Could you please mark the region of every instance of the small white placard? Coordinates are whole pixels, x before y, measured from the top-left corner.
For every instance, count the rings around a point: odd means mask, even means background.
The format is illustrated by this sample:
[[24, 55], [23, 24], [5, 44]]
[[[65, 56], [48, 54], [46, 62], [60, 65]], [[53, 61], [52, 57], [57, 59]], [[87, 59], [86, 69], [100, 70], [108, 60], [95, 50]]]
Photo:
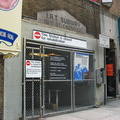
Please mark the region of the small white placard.
[[99, 38], [100, 42], [100, 46], [106, 48], [110, 48], [109, 37], [104, 35], [101, 35], [100, 33]]
[[30, 60], [26, 60], [26, 78], [41, 78], [41, 61]]
[[107, 2], [105, 3], [111, 3], [113, 1], [111, 0], [102, 0], [103, 3]]

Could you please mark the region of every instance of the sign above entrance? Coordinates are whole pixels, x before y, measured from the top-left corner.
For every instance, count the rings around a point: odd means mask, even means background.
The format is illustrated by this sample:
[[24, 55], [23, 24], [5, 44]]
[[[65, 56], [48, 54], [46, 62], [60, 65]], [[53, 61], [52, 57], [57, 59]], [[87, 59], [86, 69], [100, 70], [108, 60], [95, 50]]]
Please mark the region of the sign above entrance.
[[106, 48], [110, 48], [109, 37], [104, 35], [99, 35], [100, 45], [102, 47]]
[[85, 48], [86, 50], [87, 46], [87, 42], [84, 40], [77, 39], [69, 37], [59, 35], [51, 33], [44, 32], [38, 31], [33, 31], [33, 39], [36, 40], [43, 42], [46, 42], [58, 45], [65, 46], [74, 47], [81, 48]]
[[64, 10], [54, 10], [52, 11], [38, 12], [37, 14], [37, 18], [38, 22], [43, 23], [41, 24], [46, 24], [52, 26], [58, 27], [63, 29], [67, 29], [68, 30], [77, 32], [82, 33], [86, 33], [86, 26], [85, 26], [77, 20], [67, 12]]

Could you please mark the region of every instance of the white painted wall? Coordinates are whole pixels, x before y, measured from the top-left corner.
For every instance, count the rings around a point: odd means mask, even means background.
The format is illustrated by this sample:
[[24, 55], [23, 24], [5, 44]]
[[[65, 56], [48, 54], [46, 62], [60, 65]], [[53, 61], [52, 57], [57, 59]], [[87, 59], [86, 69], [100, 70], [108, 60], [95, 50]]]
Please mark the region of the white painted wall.
[[[4, 120], [8, 120], [6, 119], [13, 120], [18, 120], [20, 116], [21, 118], [22, 116], [22, 52], [19, 57], [12, 58], [8, 59], [5, 59], [5, 68], [4, 91]], [[61, 29], [40, 24], [33, 20], [31, 23], [29, 20], [23, 20], [22, 23], [22, 41], [24, 37], [32, 39], [33, 32], [32, 34], [33, 29], [48, 32], [63, 35], [68, 35], [66, 36], [80, 39], [85, 40], [87, 41], [88, 49], [95, 50], [95, 64], [96, 68], [104, 67], [103, 66], [104, 61], [103, 56], [103, 48], [99, 47], [99, 41], [94, 38], [93, 36], [85, 34], [77, 34], [77, 33], [66, 30]], [[104, 99], [104, 87], [102, 86], [98, 88], [97, 89], [96, 98], [97, 96], [97, 102], [102, 103], [103, 103]]]
[[19, 120], [19, 117], [23, 116], [22, 115], [22, 62], [21, 55], [18, 56], [20, 57], [17, 57], [5, 59], [4, 74], [4, 119], [2, 120]]

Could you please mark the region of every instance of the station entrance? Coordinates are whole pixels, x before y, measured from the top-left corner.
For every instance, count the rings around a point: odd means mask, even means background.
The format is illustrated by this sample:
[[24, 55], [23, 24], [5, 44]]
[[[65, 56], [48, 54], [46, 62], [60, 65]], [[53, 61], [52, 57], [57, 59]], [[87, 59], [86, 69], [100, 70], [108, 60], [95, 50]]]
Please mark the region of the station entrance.
[[68, 112], [73, 111], [87, 107], [91, 107], [95, 105], [95, 87], [96, 85], [95, 80], [94, 55], [94, 51], [82, 49], [73, 48], [69, 47], [65, 47], [57, 45], [49, 44], [42, 43], [34, 40], [26, 39], [24, 41], [24, 71], [23, 80], [24, 84], [23, 91], [23, 115], [24, 119], [41, 118], [45, 116]]

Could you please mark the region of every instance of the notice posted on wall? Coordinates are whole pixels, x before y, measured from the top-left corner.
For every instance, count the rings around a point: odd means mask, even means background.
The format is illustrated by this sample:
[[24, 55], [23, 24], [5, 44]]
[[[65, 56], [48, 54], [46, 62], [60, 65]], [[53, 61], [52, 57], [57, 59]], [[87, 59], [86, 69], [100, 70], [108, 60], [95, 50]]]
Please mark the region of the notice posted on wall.
[[65, 58], [65, 56], [50, 56], [50, 79], [53, 80], [65, 80], [69, 79], [69, 72], [68, 65], [69, 67], [69, 62], [66, 62], [69, 60], [66, 60], [70, 57], [69, 56], [68, 54]]
[[41, 78], [41, 61], [31, 60], [26, 60], [26, 78]]
[[88, 78], [89, 66], [89, 55], [88, 54], [80, 53], [75, 53], [74, 58], [74, 80], [80, 80], [87, 79]]

